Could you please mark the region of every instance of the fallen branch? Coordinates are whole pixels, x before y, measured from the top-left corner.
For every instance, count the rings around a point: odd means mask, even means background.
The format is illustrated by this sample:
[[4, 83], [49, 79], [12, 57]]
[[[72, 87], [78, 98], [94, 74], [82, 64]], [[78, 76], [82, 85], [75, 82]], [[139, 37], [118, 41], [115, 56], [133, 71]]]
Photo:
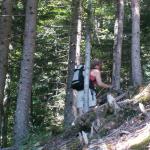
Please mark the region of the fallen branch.
[[128, 92], [126, 92], [116, 97], [115, 100], [117, 102], [123, 98], [128, 96]]

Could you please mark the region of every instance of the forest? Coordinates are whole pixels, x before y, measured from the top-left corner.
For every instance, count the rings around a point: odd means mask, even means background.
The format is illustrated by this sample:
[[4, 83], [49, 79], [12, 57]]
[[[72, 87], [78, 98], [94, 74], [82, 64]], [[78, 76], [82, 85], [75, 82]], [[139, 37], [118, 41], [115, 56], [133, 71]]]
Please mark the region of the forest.
[[[150, 24], [149, 20], [150, 16], [150, 0], [50, 0], [0, 0], [0, 150], [150, 150], [150, 63], [149, 59], [150, 55]], [[95, 57], [103, 61], [103, 68], [101, 72], [101, 77], [103, 82], [111, 85], [110, 90], [100, 87], [96, 87], [97, 99], [97, 104], [93, 112], [89, 107], [89, 78], [91, 62]], [[73, 106], [76, 110], [74, 91], [71, 87], [75, 67], [82, 63], [85, 65], [84, 86], [84, 103], [83, 114], [76, 118]], [[100, 124], [96, 126], [92, 136], [88, 135], [92, 130], [92, 126], [97, 117], [100, 119]], [[112, 96], [112, 103], [107, 99], [110, 92]], [[101, 104], [99, 103], [105, 99], [105, 103]], [[89, 131], [86, 135], [83, 131]]]

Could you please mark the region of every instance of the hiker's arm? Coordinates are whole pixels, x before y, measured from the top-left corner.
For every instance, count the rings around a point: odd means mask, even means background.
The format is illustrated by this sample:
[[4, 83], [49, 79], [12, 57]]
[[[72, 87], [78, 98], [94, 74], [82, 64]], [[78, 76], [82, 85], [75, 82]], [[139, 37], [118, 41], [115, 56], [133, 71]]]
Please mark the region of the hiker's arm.
[[101, 77], [101, 73], [98, 69], [97, 71], [96, 69], [95, 74], [97, 84], [99, 87], [108, 88], [110, 87], [110, 85], [103, 83]]

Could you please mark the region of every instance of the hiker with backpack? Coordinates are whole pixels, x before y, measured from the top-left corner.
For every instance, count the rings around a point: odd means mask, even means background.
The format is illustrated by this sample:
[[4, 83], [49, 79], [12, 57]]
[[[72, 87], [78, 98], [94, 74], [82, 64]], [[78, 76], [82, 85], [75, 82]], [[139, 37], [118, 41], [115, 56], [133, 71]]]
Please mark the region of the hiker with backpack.
[[[101, 73], [102, 65], [102, 61], [98, 59], [94, 59], [91, 64], [91, 67], [89, 80], [89, 108], [92, 108], [96, 106], [96, 94], [95, 90], [97, 86], [100, 87], [105, 88], [109, 88], [112, 86], [107, 84], [106, 85], [103, 81], [102, 83]], [[74, 74], [72, 82], [72, 88], [77, 91], [76, 94], [76, 108], [77, 106], [79, 116], [83, 114], [83, 110], [84, 96], [84, 65], [80, 65], [74, 70]]]
[[[83, 108], [84, 102], [84, 65], [78, 65], [80, 66], [76, 66], [76, 68], [75, 68], [72, 82], [72, 86], [74, 93], [75, 96], [73, 101], [74, 104], [73, 109], [75, 117], [75, 121], [79, 115], [80, 117], [84, 112]], [[103, 82], [102, 81], [101, 75], [102, 65], [102, 61], [98, 59], [94, 59], [91, 64], [90, 74], [89, 79], [89, 109], [94, 109], [97, 103], [96, 96], [96, 87], [109, 88], [112, 86], [107, 84], [106, 84]], [[100, 122], [98, 115], [96, 121], [92, 122], [90, 134], [91, 138], [93, 135], [94, 131], [96, 131], [99, 126]], [[80, 141], [82, 142], [82, 138], [84, 142], [86, 147], [88, 144], [88, 139], [87, 132], [83, 131], [82, 130], [79, 134]], [[73, 121], [72, 126], [74, 123]]]
[[[75, 67], [72, 83], [71, 87], [73, 88], [74, 97], [73, 100], [73, 109], [75, 120], [76, 120], [78, 116], [81, 116], [84, 112], [84, 106], [83, 108], [84, 102], [84, 69], [85, 69], [84, 65], [79, 65]], [[102, 61], [98, 59], [94, 59], [91, 64], [90, 74], [89, 79], [89, 109], [93, 109], [96, 105], [97, 104], [96, 95], [96, 87], [109, 88], [112, 86], [107, 84], [106, 85], [103, 81], [102, 83], [101, 73], [102, 65]], [[100, 125], [100, 120], [98, 115], [96, 121], [93, 121], [91, 125], [90, 134], [91, 138], [93, 135], [94, 131], [96, 131], [96, 133]], [[88, 132], [84, 130], [83, 129], [80, 133], [79, 131], [79, 138], [81, 142], [83, 141], [86, 147], [88, 144]], [[74, 122], [71, 124], [74, 125]]]

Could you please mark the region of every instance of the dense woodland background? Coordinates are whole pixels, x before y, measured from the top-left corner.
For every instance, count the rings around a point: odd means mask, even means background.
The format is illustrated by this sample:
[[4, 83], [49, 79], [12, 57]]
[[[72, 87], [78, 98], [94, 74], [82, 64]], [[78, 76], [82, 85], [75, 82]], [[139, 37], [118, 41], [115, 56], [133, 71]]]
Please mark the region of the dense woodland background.
[[[68, 73], [70, 64], [71, 46], [70, 42], [74, 29], [72, 16], [75, 5], [79, 0], [70, 1], [72, 0], [32, 0], [32, 2], [29, 0], [1, 0], [0, 3], [0, 83], [0, 138], [0, 147], [9, 147], [15, 144], [20, 144], [19, 139], [25, 139], [25, 145], [29, 148], [38, 141], [44, 140], [46, 138], [62, 133], [64, 130], [64, 108], [67, 114], [72, 114], [67, 107], [71, 107], [71, 99], [65, 107], [66, 92], [69, 88], [68, 85], [71, 79]], [[114, 30], [117, 8], [117, 1], [119, 4], [119, 0], [114, 1], [110, 0], [92, 0], [92, 6], [90, 27], [91, 43], [91, 59], [96, 57], [102, 59], [104, 62], [104, 66], [102, 74], [103, 81], [107, 83], [112, 82], [113, 64], [113, 51], [115, 35], [114, 34]], [[125, 90], [134, 85], [132, 74], [131, 60], [132, 40], [132, 21], [131, 2], [130, 0], [126, 0], [124, 6], [123, 38], [122, 45], [122, 51], [120, 75], [120, 88]], [[150, 64], [149, 60], [150, 54], [150, 46], [149, 42], [150, 38], [150, 23], [149, 21], [150, 15], [149, 11], [150, 7], [150, 0], [140, 0], [140, 52], [143, 82], [139, 84], [145, 84], [149, 82], [150, 78]], [[81, 54], [84, 62], [85, 60], [86, 39], [88, 14], [88, 7], [89, 1], [83, 0], [81, 4], [82, 9], [81, 13], [82, 27], [81, 32], [82, 38], [80, 47], [81, 49]], [[66, 116], [67, 120], [65, 123], [69, 125], [68, 116]], [[34, 64], [32, 61], [34, 54]], [[33, 67], [33, 76], [32, 73], [32, 65]], [[73, 61], [73, 66], [76, 64]], [[23, 82], [27, 83], [22, 85]]]

